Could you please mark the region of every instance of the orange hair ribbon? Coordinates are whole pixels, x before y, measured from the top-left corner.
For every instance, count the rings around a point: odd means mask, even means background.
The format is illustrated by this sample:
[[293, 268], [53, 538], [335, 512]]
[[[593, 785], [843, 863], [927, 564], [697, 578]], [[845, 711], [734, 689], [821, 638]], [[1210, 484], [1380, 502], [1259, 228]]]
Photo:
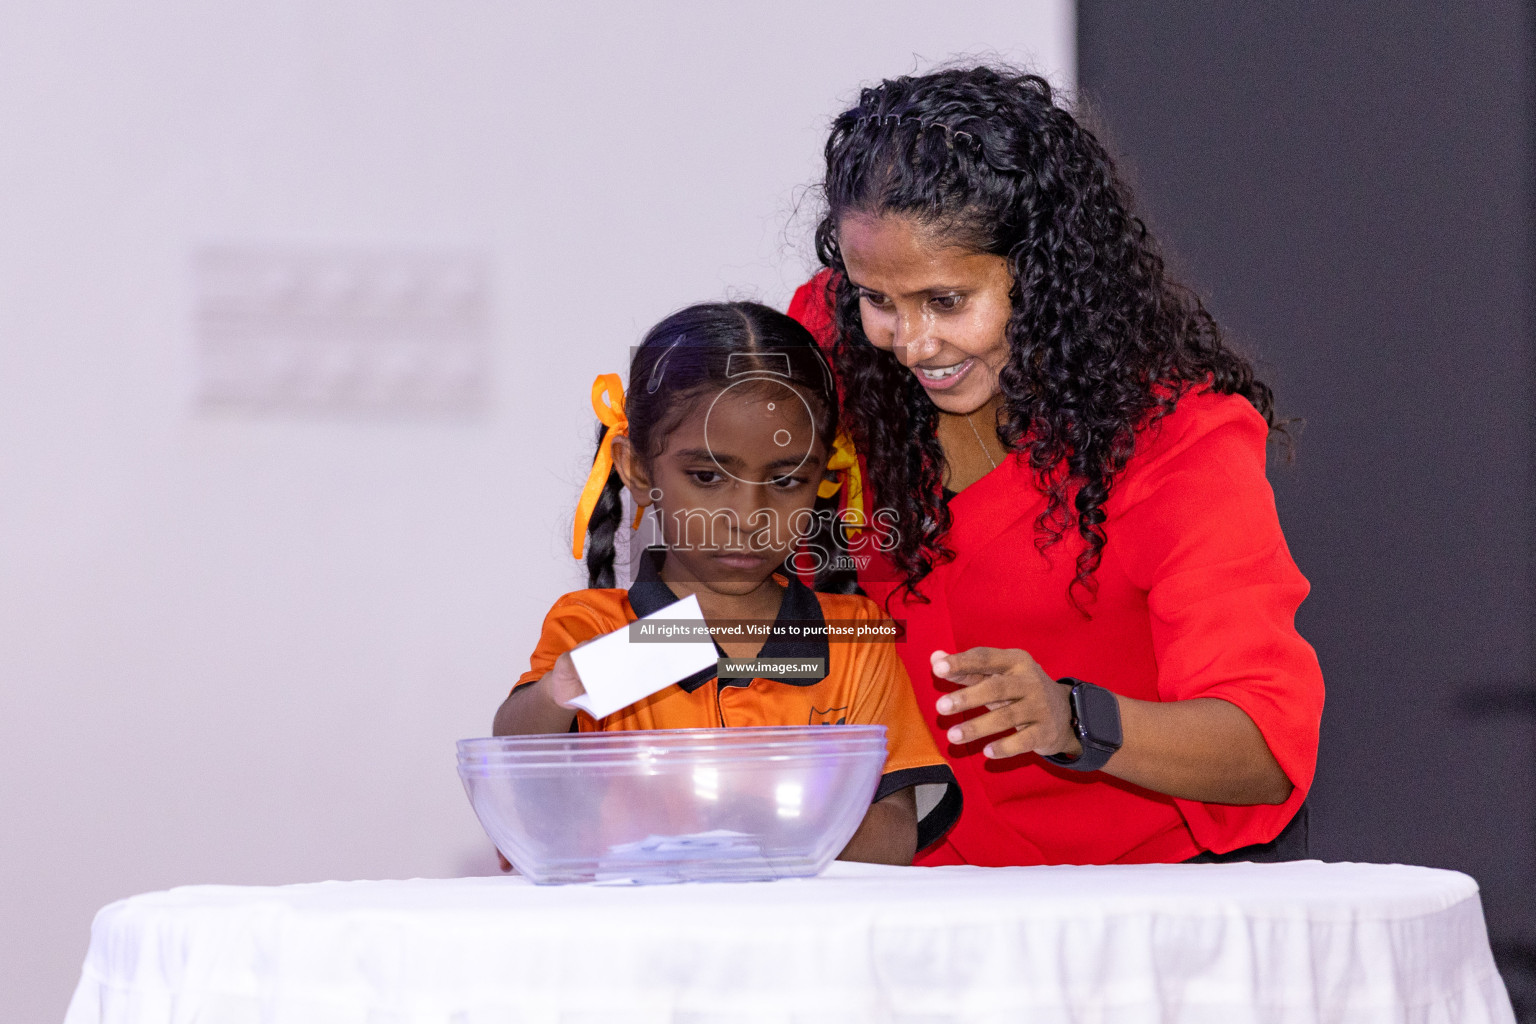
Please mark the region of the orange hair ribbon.
[[[628, 436], [628, 422], [624, 407], [625, 401], [621, 379], [617, 373], [599, 374], [594, 381], [591, 393], [592, 406], [598, 418], [606, 427], [590, 472], [578, 503], [573, 532], [573, 556], [579, 560], [583, 557], [585, 541], [591, 516], [613, 469], [612, 443], [615, 436]], [[637, 508], [636, 525], [643, 510]]]
[[858, 458], [852, 443], [845, 433], [838, 432], [827, 468], [840, 472], [841, 480], [823, 480], [818, 487], [818, 496], [824, 498], [832, 497], [846, 484], [846, 495], [845, 508], [853, 511], [854, 515], [843, 517], [850, 533], [859, 531], [864, 525], [864, 514], [862, 480]]

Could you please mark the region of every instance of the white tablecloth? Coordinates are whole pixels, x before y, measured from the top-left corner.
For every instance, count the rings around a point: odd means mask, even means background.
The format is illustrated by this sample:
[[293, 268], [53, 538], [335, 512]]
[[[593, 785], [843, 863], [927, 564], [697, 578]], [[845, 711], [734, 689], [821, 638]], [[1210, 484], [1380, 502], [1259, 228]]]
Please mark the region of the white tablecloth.
[[888, 868], [837, 864], [820, 878], [744, 884], [536, 887], [518, 878], [319, 883], [270, 888], [199, 886], [137, 896], [100, 911], [66, 1024], [591, 1024], [618, 1022], [810, 1024], [997, 1022], [1409, 1022], [1511, 1022], [1510, 1003], [1491, 959], [1476, 884], [1464, 874], [1419, 867], [1304, 863], [1016, 868]]

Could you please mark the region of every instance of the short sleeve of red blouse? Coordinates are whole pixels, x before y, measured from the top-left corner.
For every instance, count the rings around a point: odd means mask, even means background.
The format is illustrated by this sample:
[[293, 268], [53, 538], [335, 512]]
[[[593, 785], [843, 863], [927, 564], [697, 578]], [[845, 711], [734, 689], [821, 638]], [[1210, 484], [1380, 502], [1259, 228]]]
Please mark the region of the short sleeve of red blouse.
[[804, 325], [824, 348], [831, 345], [833, 339], [834, 328], [827, 299], [826, 290], [831, 278], [831, 270], [822, 270], [797, 289], [787, 309], [787, 315]]
[[1296, 789], [1282, 806], [1237, 807], [1183, 800], [1176, 801], [1198, 843], [1220, 852], [1272, 838], [1296, 812], [1313, 779], [1324, 693], [1322, 674], [1314, 651], [1294, 630], [1294, 614], [1309, 588], [1288, 552], [1264, 470], [1267, 425], [1246, 400], [1204, 393], [1184, 396], [1179, 413], [1149, 431], [1144, 459], [1119, 496], [1115, 539], [1131, 582], [1145, 589], [1161, 700], [1217, 697], [1239, 706], [1256, 724], [1275, 758]]

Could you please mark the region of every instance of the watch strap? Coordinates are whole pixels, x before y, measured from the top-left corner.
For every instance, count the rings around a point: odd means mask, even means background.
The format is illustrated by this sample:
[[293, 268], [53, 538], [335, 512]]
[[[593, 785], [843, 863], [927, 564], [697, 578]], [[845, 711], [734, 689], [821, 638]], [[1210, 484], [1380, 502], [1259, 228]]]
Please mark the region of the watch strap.
[[1070, 687], [1071, 725], [1082, 747], [1082, 751], [1075, 759], [1060, 755], [1043, 755], [1044, 759], [1053, 764], [1079, 771], [1094, 771], [1103, 767], [1122, 744], [1122, 737], [1118, 703], [1113, 694], [1106, 689], [1073, 677], [1061, 677], [1057, 682]]

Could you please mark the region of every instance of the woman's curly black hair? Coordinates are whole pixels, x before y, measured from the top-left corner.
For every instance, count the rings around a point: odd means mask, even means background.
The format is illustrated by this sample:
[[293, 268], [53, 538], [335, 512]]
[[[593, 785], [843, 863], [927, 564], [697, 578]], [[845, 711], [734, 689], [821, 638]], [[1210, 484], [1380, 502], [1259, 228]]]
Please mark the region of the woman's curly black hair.
[[999, 376], [1004, 402], [998, 429], [1004, 446], [1027, 457], [1049, 500], [1036, 525], [1041, 551], [1075, 528], [1085, 543], [1067, 597], [1084, 612], [1075, 592], [1096, 593], [1095, 573], [1107, 541], [1105, 503], [1134, 449], [1136, 432], [1170, 412], [1182, 394], [1194, 386], [1245, 397], [1277, 432], [1272, 395], [1248, 361], [1225, 346], [1221, 331], [1196, 294], [1168, 277], [1161, 255], [1101, 142], [1060, 105], [1045, 79], [999, 67], [976, 66], [892, 79], [862, 91], [858, 104], [835, 118], [825, 149], [825, 214], [816, 231], [817, 257], [832, 271], [827, 288], [837, 334], [833, 352], [844, 400], [844, 426], [865, 458], [875, 498], [895, 513], [892, 558], [910, 595], [936, 565], [953, 557], [942, 541], [952, 522], [941, 493], [944, 458], [937, 435], [939, 413], [911, 372], [864, 336], [857, 291], [848, 281], [838, 242], [838, 225], [847, 214], [906, 217], [947, 242], [1006, 259], [1013, 276], [1012, 313], [1005, 329], [1011, 352]]

